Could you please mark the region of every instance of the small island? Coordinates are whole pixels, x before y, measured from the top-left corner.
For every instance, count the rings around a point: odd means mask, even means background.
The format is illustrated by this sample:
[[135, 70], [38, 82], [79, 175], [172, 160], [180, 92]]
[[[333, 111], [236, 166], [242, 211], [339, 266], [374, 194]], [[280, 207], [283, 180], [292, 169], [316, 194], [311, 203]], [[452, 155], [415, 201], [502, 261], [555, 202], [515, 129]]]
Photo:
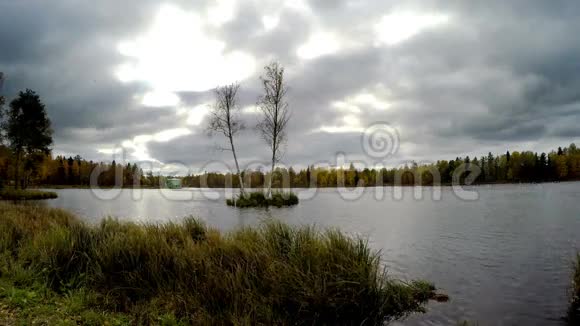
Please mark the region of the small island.
[[265, 73], [261, 78], [264, 94], [258, 98], [257, 106], [261, 116], [260, 120], [255, 128], [267, 145], [271, 153], [271, 172], [265, 180], [266, 193], [256, 192], [246, 194], [244, 181], [238, 160], [234, 139], [238, 133], [246, 128], [239, 117], [238, 94], [240, 87], [238, 83], [217, 87], [214, 92], [215, 102], [211, 109], [208, 130], [212, 133], [222, 134], [227, 140], [227, 146], [222, 149], [231, 151], [237, 172], [237, 179], [241, 194], [226, 201], [227, 205], [241, 208], [256, 207], [266, 207], [273, 206], [278, 207], [298, 205], [298, 196], [292, 193], [272, 193], [272, 186], [277, 163], [282, 159], [284, 152], [283, 148], [287, 140], [286, 131], [291, 114], [286, 97], [288, 87], [284, 77], [284, 68], [278, 62], [273, 62], [264, 67]]
[[21, 190], [9, 189], [0, 190], [0, 200], [36, 200], [53, 199], [58, 197], [57, 193], [53, 192], [34, 190]]
[[280, 207], [297, 205], [299, 202], [298, 196], [291, 192], [287, 193], [281, 192], [274, 192], [268, 197], [261, 192], [254, 192], [244, 195], [239, 195], [231, 199], [227, 199], [226, 203], [228, 206], [232, 206], [240, 208], [259, 207], [268, 207], [272, 206], [280, 208]]

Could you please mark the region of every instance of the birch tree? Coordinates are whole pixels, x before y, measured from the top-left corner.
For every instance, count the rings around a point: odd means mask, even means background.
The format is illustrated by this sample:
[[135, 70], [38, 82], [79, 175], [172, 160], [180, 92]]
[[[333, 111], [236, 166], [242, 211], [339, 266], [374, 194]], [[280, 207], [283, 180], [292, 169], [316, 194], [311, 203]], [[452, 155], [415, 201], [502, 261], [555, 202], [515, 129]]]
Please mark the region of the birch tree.
[[265, 67], [265, 73], [261, 78], [264, 94], [258, 99], [258, 107], [262, 114], [262, 117], [258, 124], [257, 128], [263, 139], [267, 144], [271, 151], [271, 167], [270, 176], [267, 181], [267, 191], [266, 196], [271, 197], [272, 180], [276, 164], [282, 159], [284, 152], [284, 146], [287, 140], [286, 129], [290, 116], [288, 105], [286, 100], [287, 90], [287, 86], [284, 80], [284, 68], [275, 61]]
[[[0, 72], [0, 144], [1, 146], [3, 143], [3, 122], [4, 108], [5, 100], [4, 96], [1, 95], [2, 93], [4, 80], [4, 76], [3, 72]], [[1, 186], [1, 181], [0, 183], [0, 188]]]
[[234, 159], [240, 186], [241, 197], [245, 196], [245, 189], [237, 157], [234, 141], [236, 134], [245, 128], [238, 115], [239, 107], [237, 104], [237, 96], [240, 85], [236, 83], [215, 88], [215, 102], [210, 111], [209, 131], [223, 134], [226, 138], [229, 146], [222, 149], [231, 151]]

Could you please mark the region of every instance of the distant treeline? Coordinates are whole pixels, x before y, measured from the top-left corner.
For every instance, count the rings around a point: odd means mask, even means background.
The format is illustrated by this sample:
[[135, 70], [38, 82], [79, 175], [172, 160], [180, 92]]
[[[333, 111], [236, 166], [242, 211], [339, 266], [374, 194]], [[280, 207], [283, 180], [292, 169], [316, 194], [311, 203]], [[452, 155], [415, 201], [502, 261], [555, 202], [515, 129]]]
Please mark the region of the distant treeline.
[[[543, 153], [539, 154], [530, 151], [509, 153], [509, 151], [502, 155], [489, 154], [480, 158], [460, 157], [450, 160], [440, 160], [433, 164], [423, 164], [411, 163], [398, 168], [368, 169], [357, 169], [352, 165], [348, 168], [326, 168], [313, 166], [297, 171], [292, 168], [287, 169], [279, 168], [275, 170], [273, 181], [273, 187], [277, 188], [284, 187], [303, 188], [314, 187], [333, 187], [342, 186], [351, 188], [357, 186], [450, 184], [454, 182], [464, 183], [468, 182], [473, 184], [496, 183], [523, 183], [580, 180], [580, 151], [574, 143], [566, 148], [560, 148], [547, 154]], [[239, 187], [237, 175], [217, 173], [206, 173], [202, 175], [190, 175], [183, 178], [182, 182], [184, 186], [193, 187], [208, 187], [212, 188]], [[259, 171], [246, 171], [241, 173], [246, 187], [262, 187], [267, 177], [266, 173]], [[465, 179], [469, 174], [473, 174], [473, 179]]]
[[[163, 177], [152, 173], [145, 174], [137, 164], [128, 163], [124, 164], [119, 164], [114, 161], [110, 163], [87, 161], [79, 156], [71, 157], [58, 156], [54, 157], [50, 155], [25, 156], [24, 166], [21, 170], [21, 187], [26, 188], [31, 185], [81, 186], [86, 187], [91, 186], [91, 174], [95, 172], [95, 185], [103, 187], [112, 187], [116, 185], [121, 185], [125, 187], [139, 186], [146, 187], [156, 187], [164, 183]], [[15, 170], [14, 158], [9, 149], [4, 146], [0, 145], [0, 183], [12, 181]]]
[[[264, 116], [257, 129], [272, 151], [271, 169], [274, 173], [271, 179], [267, 172], [240, 169], [234, 147], [234, 136], [241, 128], [241, 122], [236, 119], [238, 83], [216, 88], [216, 102], [212, 110], [212, 122], [209, 129], [227, 136], [236, 166], [236, 174], [207, 173], [182, 177], [182, 186], [219, 188], [244, 186], [250, 188], [262, 187], [268, 189], [286, 187], [344, 187], [398, 185], [424, 185], [462, 183], [472, 184], [493, 183], [512, 183], [580, 180], [580, 153], [575, 144], [546, 153], [516, 152], [495, 156], [491, 153], [480, 158], [460, 157], [447, 161], [442, 160], [432, 164], [418, 164], [414, 162], [397, 168], [367, 169], [357, 169], [352, 165], [348, 168], [330, 168], [311, 166], [299, 171], [275, 166], [282, 159], [281, 145], [286, 141], [285, 128], [290, 116], [285, 95], [284, 68], [274, 62], [265, 67], [265, 75], [261, 79], [266, 94], [259, 98], [259, 107]], [[41, 99], [33, 90], [24, 90], [5, 107], [6, 99], [0, 95], [0, 189], [6, 185], [24, 189], [31, 185], [126, 187], [165, 187], [165, 177], [147, 171], [146, 175], [136, 163], [107, 163], [88, 161], [80, 157], [52, 156], [51, 151], [53, 143], [51, 123]]]
[[[352, 165], [348, 168], [331, 168], [311, 166], [301, 170], [276, 168], [272, 184], [274, 188], [287, 187], [333, 187], [342, 186], [351, 188], [357, 186], [451, 184], [455, 174], [456, 182], [465, 183], [465, 177], [471, 173], [476, 177], [469, 182], [474, 184], [495, 183], [520, 183], [580, 180], [580, 151], [574, 143], [568, 147], [560, 148], [549, 153], [517, 152], [494, 155], [490, 153], [479, 158], [459, 157], [452, 160], [442, 160], [432, 164], [422, 164], [412, 163], [396, 168], [370, 169], [357, 169]], [[87, 161], [79, 156], [71, 157], [49, 155], [25, 156], [21, 172], [22, 188], [32, 185], [91, 186], [91, 174], [97, 169], [96, 185], [103, 187], [119, 185], [126, 187], [157, 187], [165, 185], [164, 177], [150, 172], [145, 173], [137, 164], [128, 163], [124, 164]], [[212, 188], [239, 187], [239, 182], [236, 174], [207, 172], [203, 174], [182, 177], [182, 186], [187, 187], [208, 187]], [[0, 182], [12, 180], [14, 172], [13, 156], [7, 147], [0, 145]], [[263, 188], [266, 183], [267, 173], [260, 171], [243, 171], [242, 176], [247, 188]]]

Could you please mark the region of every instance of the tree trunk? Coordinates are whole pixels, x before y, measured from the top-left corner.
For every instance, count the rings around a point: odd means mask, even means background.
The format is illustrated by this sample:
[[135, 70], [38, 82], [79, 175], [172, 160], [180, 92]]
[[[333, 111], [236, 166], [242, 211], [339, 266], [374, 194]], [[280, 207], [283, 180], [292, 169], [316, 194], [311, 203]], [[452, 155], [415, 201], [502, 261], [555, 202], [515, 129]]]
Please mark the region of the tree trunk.
[[272, 183], [274, 175], [275, 161], [275, 149], [273, 152], [271, 169], [270, 176], [268, 179], [268, 185], [266, 197], [269, 198], [271, 198], [272, 188]]
[[25, 190], [29, 187], [28, 186], [30, 178], [30, 174], [28, 172], [24, 171], [24, 177], [22, 183], [22, 189]]
[[233, 154], [236, 167], [239, 180], [240, 187], [241, 197], [245, 197], [245, 190], [242, 176], [240, 170], [234, 145], [232, 137], [229, 137], [232, 151]]
[[19, 177], [19, 173], [20, 161], [21, 151], [19, 150], [17, 150], [16, 155], [15, 169], [14, 178], [14, 185], [16, 190], [19, 189], [19, 184], [20, 182]]

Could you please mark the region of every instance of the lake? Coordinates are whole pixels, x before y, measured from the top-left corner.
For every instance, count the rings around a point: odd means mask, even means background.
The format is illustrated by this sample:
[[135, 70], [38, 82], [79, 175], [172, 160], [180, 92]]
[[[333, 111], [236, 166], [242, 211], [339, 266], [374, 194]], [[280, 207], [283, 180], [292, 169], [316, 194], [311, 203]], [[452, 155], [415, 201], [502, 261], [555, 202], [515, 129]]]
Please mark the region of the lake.
[[191, 215], [202, 218], [209, 225], [224, 230], [260, 223], [262, 219], [273, 217], [292, 224], [314, 224], [321, 227], [337, 227], [346, 232], [368, 236], [371, 246], [381, 251], [390, 275], [429, 279], [451, 296], [451, 301], [443, 304], [435, 303], [429, 305], [427, 314], [414, 316], [404, 321], [404, 325], [454, 325], [463, 320], [476, 321], [481, 325], [559, 325], [567, 307], [567, 290], [570, 283], [571, 263], [575, 253], [580, 247], [580, 182], [570, 183], [531, 185], [505, 185], [483, 186], [470, 188], [478, 197], [474, 200], [461, 199], [451, 187], [441, 187], [439, 200], [437, 188], [423, 188], [419, 194], [412, 188], [366, 188], [362, 194], [340, 195], [336, 189], [300, 190], [301, 203], [295, 207], [269, 210], [255, 209], [241, 210], [225, 206], [223, 190], [196, 189], [162, 190], [150, 189], [94, 192], [87, 189], [73, 189], [55, 190], [59, 195], [58, 199], [46, 201], [46, 205], [64, 208], [77, 213], [90, 222], [97, 222], [104, 216], [111, 215], [123, 220], [147, 222], [177, 221], [185, 216]]

